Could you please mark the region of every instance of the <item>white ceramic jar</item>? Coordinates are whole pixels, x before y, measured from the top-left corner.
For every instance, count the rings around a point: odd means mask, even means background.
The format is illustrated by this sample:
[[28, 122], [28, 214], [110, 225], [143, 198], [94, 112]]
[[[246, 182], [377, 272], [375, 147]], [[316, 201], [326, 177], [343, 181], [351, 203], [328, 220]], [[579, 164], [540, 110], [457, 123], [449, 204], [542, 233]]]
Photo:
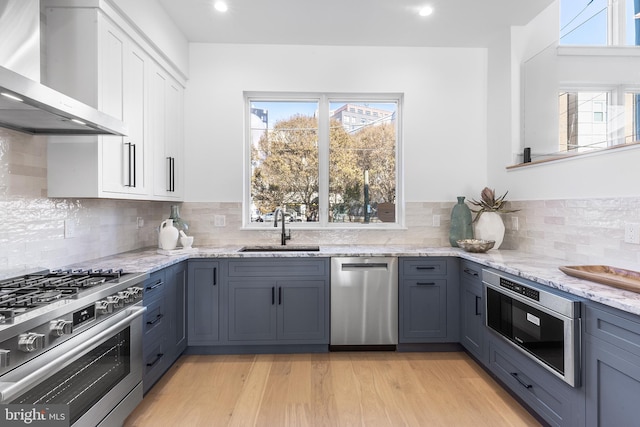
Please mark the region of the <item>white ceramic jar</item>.
[[167, 219], [161, 223], [160, 227], [159, 238], [160, 248], [164, 250], [172, 250], [176, 248], [178, 242], [179, 236], [179, 232], [177, 228], [173, 225], [173, 219]]

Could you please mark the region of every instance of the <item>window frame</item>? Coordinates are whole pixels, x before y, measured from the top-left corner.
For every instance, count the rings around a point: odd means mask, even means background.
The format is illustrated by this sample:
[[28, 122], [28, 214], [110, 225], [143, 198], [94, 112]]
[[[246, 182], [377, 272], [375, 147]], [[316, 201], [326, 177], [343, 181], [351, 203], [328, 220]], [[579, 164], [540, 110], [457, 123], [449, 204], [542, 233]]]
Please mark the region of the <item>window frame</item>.
[[[286, 101], [298, 102], [309, 101], [318, 102], [318, 154], [319, 168], [318, 172], [319, 188], [318, 194], [319, 204], [319, 220], [315, 222], [288, 223], [287, 226], [296, 229], [320, 230], [335, 229], [369, 230], [380, 229], [405, 229], [404, 185], [402, 137], [403, 133], [402, 113], [404, 93], [394, 93], [306, 92], [282, 92], [244, 91], [243, 96], [244, 116], [243, 172], [242, 229], [261, 230], [274, 227], [271, 223], [251, 222], [251, 177], [252, 173], [251, 156], [251, 102]], [[397, 104], [396, 117], [396, 144], [395, 148], [396, 170], [396, 220], [392, 223], [368, 223], [370, 224], [329, 222], [329, 137], [330, 103], [335, 102], [393, 102]]]

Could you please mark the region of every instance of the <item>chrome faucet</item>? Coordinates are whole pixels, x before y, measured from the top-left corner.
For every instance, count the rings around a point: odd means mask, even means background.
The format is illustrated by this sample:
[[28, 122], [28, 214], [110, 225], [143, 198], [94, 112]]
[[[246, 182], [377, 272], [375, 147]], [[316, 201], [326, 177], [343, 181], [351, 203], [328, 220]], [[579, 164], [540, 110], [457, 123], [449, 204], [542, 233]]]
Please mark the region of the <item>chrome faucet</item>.
[[277, 208], [274, 214], [274, 227], [278, 227], [278, 215], [280, 212], [282, 219], [282, 224], [281, 241], [281, 245], [286, 245], [286, 240], [290, 240], [291, 238], [291, 231], [290, 229], [288, 235], [286, 234], [285, 225], [285, 215], [284, 211], [280, 208]]

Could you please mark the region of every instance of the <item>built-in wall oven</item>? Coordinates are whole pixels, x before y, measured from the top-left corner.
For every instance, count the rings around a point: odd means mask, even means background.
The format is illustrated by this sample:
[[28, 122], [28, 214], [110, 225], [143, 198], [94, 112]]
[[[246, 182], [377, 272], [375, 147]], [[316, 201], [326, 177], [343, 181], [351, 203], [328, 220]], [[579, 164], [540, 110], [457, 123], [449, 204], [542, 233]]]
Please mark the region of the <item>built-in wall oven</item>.
[[[0, 304], [6, 295], [20, 304], [0, 311], [0, 339], [0, 403], [9, 405], [0, 417], [0, 423], [41, 411], [47, 416], [56, 416], [55, 420], [65, 419], [66, 425], [77, 427], [94, 426], [120, 426], [126, 417], [142, 399], [142, 315], [146, 309], [142, 306], [142, 283], [148, 274], [134, 274], [110, 276], [78, 273], [55, 273], [51, 276], [36, 275], [19, 281], [20, 287], [13, 286], [17, 281], [0, 282]], [[67, 283], [60, 285], [56, 276], [84, 277], [84, 287], [74, 289]], [[56, 299], [44, 301], [56, 292], [62, 292]], [[29, 294], [27, 307], [24, 297]], [[57, 425], [36, 423], [32, 425]]]
[[581, 326], [580, 311], [581, 304], [580, 299], [530, 282], [485, 269], [483, 273], [486, 307], [486, 323], [488, 327], [532, 359], [559, 378], [572, 386], [580, 386], [580, 330]]

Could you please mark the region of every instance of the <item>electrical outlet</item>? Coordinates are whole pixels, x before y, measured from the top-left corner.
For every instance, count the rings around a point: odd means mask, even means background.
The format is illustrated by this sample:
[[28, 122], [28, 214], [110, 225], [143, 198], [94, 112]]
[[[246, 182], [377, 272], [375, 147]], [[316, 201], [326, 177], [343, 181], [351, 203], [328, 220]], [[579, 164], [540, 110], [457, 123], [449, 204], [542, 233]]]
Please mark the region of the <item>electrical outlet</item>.
[[516, 216], [512, 217], [511, 218], [511, 227], [513, 231], [518, 231], [519, 229], [519, 221], [518, 217], [514, 217]]
[[141, 217], [137, 217], [136, 222], [137, 220], [137, 228], [139, 229], [144, 227], [144, 219]]
[[77, 220], [75, 219], [65, 219], [64, 222], [64, 238], [66, 239], [73, 238], [77, 236]]
[[440, 215], [433, 215], [433, 224], [432, 222], [433, 227], [440, 227], [441, 223], [440, 219]]
[[214, 225], [217, 227], [224, 227], [226, 222], [226, 216], [224, 215], [215, 215], [214, 218]]
[[634, 244], [640, 244], [640, 223], [625, 223], [625, 229], [624, 242]]

